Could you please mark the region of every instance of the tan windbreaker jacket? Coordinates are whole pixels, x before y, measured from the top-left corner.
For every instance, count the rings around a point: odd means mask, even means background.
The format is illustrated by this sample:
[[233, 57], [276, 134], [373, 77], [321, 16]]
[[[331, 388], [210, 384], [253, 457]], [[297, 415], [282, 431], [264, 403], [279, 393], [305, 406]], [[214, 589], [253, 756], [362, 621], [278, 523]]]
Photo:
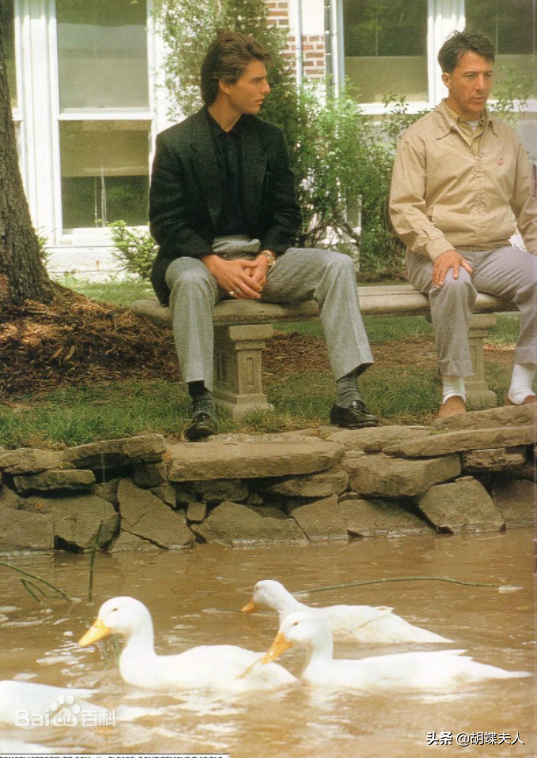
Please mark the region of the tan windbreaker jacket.
[[407, 129], [398, 146], [393, 173], [390, 200], [390, 214], [396, 232], [407, 246], [408, 252], [426, 255], [433, 260], [446, 250], [488, 250], [506, 246], [518, 227], [528, 251], [537, 256], [537, 200], [535, 196], [535, 178], [526, 153], [516, 134], [502, 121], [485, 113], [486, 124], [477, 155], [472, 151], [470, 143], [443, 103]]

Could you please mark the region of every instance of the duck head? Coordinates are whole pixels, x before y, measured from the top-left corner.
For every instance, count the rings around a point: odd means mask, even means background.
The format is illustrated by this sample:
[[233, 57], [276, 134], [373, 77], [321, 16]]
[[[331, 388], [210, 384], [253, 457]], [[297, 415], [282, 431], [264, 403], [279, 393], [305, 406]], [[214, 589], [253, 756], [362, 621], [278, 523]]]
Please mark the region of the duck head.
[[93, 644], [111, 634], [118, 633], [128, 637], [136, 633], [152, 627], [151, 615], [143, 603], [131, 597], [115, 597], [107, 601], [100, 607], [97, 618], [91, 627], [79, 641], [79, 645], [86, 647]]

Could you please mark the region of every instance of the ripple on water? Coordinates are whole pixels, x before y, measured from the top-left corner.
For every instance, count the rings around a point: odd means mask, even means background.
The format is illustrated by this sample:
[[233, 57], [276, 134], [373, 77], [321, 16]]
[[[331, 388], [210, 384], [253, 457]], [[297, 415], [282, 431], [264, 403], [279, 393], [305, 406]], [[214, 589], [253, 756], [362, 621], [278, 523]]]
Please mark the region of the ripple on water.
[[[51, 611], [41, 609], [21, 587], [15, 572], [2, 571], [3, 624], [2, 679], [19, 677], [61, 686], [93, 687], [92, 701], [111, 709], [134, 708], [119, 718], [115, 727], [32, 730], [30, 751], [95, 753], [148, 752], [230, 752], [232, 757], [295, 758], [340, 755], [350, 758], [415, 758], [428, 757], [432, 748], [426, 744], [427, 731], [518, 733], [525, 744], [509, 747], [509, 757], [532, 755], [535, 742], [532, 703], [534, 680], [512, 680], [474, 685], [454, 692], [377, 694], [329, 691], [302, 686], [282, 692], [229, 695], [197, 692], [162, 694], [128, 687], [119, 678], [111, 648], [80, 649], [76, 642], [93, 620], [102, 601], [116, 595], [132, 595], [146, 604], [153, 614], [157, 652], [174, 653], [198, 644], [238, 644], [260, 652], [268, 648], [276, 632], [277, 616], [267, 613], [247, 617], [240, 613], [258, 579], [276, 578], [292, 591], [311, 590], [299, 598], [311, 605], [348, 604], [388, 605], [409, 621], [444, 635], [479, 661], [510, 669], [533, 669], [535, 642], [531, 567], [532, 530], [512, 530], [502, 535], [464, 535], [362, 540], [346, 545], [299, 548], [280, 545], [252, 550], [238, 550], [209, 546], [175, 553], [98, 555], [95, 563], [93, 603], [66, 604], [55, 601]], [[87, 594], [89, 556], [67, 554], [59, 556], [20, 556], [20, 567], [37, 573], [74, 596], [83, 597]], [[316, 588], [358, 581], [422, 575], [501, 585], [502, 589], [432, 581], [385, 583], [315, 592]], [[347, 644], [336, 646], [336, 657], [358, 657], [420, 647], [355, 646]], [[280, 661], [296, 675], [300, 671], [302, 655], [290, 650]], [[8, 726], [1, 739], [29, 741], [29, 734]], [[465, 756], [484, 758], [486, 746], [466, 746]]]

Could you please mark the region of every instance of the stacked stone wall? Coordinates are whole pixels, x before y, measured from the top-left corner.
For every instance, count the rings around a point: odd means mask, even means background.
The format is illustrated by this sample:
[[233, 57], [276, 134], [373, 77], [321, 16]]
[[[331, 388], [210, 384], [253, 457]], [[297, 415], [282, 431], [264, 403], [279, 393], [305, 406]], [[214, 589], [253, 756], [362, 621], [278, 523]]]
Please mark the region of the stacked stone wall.
[[169, 443], [159, 434], [99, 442], [58, 451], [26, 448], [0, 451], [0, 551], [41, 550], [94, 551], [183, 549], [214, 541], [230, 546], [283, 543], [306, 545], [311, 543], [420, 534], [496, 531], [533, 525], [536, 500], [535, 421], [533, 406], [484, 410], [438, 422], [433, 426], [387, 426], [358, 430], [342, 430], [332, 427], [269, 435], [221, 435], [203, 443]]

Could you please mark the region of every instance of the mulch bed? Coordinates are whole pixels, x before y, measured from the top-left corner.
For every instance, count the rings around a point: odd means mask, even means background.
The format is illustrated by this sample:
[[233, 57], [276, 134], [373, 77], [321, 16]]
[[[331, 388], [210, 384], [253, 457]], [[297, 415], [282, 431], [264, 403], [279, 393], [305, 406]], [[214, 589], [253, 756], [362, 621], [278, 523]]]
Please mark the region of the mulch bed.
[[[112, 381], [166, 379], [170, 381], [181, 381], [171, 332], [134, 315], [129, 310], [93, 301], [71, 290], [63, 289], [49, 306], [28, 300], [23, 305], [4, 308], [0, 314], [0, 397], [4, 402], [30, 393], [40, 395], [53, 389], [76, 385], [94, 386]], [[324, 340], [295, 333], [277, 333], [268, 343], [263, 362], [267, 382], [298, 372], [324, 372], [330, 369]], [[377, 365], [385, 367], [410, 365], [428, 368], [436, 364], [433, 338], [419, 338], [372, 345]], [[507, 364], [512, 361], [512, 350], [488, 349], [486, 359]]]

